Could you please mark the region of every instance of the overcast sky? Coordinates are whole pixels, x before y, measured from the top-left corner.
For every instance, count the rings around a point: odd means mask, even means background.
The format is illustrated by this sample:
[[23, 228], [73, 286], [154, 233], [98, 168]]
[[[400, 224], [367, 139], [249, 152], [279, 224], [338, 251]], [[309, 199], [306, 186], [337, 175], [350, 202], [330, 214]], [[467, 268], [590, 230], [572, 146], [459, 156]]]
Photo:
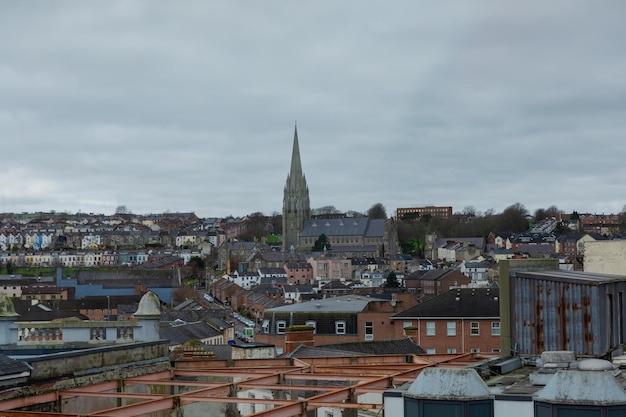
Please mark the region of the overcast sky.
[[294, 127], [297, 120], [302, 165], [308, 182], [312, 209], [331, 205], [342, 211], [363, 211], [380, 202], [391, 216], [397, 207], [450, 204], [455, 212], [467, 206], [499, 212], [518, 201], [530, 211], [555, 205], [566, 212], [618, 213], [626, 203], [626, 1], [450, 1], [282, 1], [25, 1], [0, 1], [0, 212], [68, 211], [111, 214], [122, 204], [135, 213], [193, 212], [202, 217], [238, 216], [259, 211], [268, 215], [282, 210], [283, 191], [290, 164]]

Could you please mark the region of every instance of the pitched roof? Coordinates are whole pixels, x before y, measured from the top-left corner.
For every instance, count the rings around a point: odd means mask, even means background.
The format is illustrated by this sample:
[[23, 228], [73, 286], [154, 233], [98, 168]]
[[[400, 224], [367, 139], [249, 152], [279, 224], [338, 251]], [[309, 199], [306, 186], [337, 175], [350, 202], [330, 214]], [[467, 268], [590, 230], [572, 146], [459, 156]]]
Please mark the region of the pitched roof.
[[30, 372], [30, 368], [25, 364], [16, 360], [10, 358], [4, 354], [0, 353], [0, 375], [1, 379], [8, 379], [8, 377]]
[[358, 312], [363, 311], [369, 302], [379, 300], [372, 297], [364, 297], [352, 295], [347, 295], [345, 296], [333, 297], [306, 302], [292, 304], [265, 310], [265, 313], [278, 312], [319, 312], [332, 313], [343, 312], [347, 313], [352, 312]]
[[369, 219], [369, 217], [355, 217], [351, 218], [320, 218], [305, 220], [303, 223], [303, 229], [300, 235], [302, 237], [318, 237], [322, 234], [329, 236], [357, 236], [382, 237], [384, 234], [385, 219]]
[[337, 350], [353, 353], [370, 355], [403, 354], [424, 354], [425, 352], [421, 347], [414, 343], [412, 339], [408, 338], [402, 339], [387, 340], [371, 341], [357, 342], [323, 345], [319, 346], [319, 348]]
[[402, 312], [393, 315], [391, 319], [420, 318], [496, 318], [500, 316], [499, 307], [499, 289], [495, 288], [459, 288], [450, 290], [442, 294]]
[[[439, 280], [452, 273], [457, 273], [462, 274], [455, 269], [449, 268], [447, 269], [434, 269], [427, 271], [422, 275], [416, 278], [422, 280]], [[411, 279], [415, 279], [413, 276]]]
[[445, 246], [450, 242], [461, 242], [474, 244], [478, 249], [483, 250], [485, 245], [485, 242], [483, 238], [460, 238], [457, 237], [453, 238], [440, 238], [436, 239], [434, 246], [436, 248], [441, 248]]
[[180, 345], [190, 340], [199, 339], [204, 339], [210, 337], [215, 337], [221, 335], [221, 333], [205, 322], [196, 322], [192, 323], [179, 325], [168, 325], [164, 326], [159, 329], [159, 335], [162, 339], [166, 339], [170, 340], [170, 345]]

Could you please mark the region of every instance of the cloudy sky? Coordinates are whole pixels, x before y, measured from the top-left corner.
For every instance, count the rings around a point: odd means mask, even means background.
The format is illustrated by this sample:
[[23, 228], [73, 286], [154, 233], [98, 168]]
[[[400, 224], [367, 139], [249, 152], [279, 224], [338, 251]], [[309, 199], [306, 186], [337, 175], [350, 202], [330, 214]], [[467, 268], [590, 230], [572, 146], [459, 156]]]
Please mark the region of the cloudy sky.
[[282, 209], [282, 194], [290, 162], [294, 126], [297, 121], [301, 154], [313, 208], [331, 205], [342, 211], [363, 211], [380, 202], [391, 215], [397, 207], [450, 204], [455, 212], [472, 205], [477, 211], [501, 210], [519, 201], [530, 211], [555, 205], [566, 212], [620, 212], [626, 203], [626, 6], [625, 1], [450, 1], [297, 1], [24, 1], [0, 1], [0, 212], [68, 211], [111, 214], [122, 204], [135, 213], [190, 212], [206, 217], [237, 216], [259, 211], [269, 215]]

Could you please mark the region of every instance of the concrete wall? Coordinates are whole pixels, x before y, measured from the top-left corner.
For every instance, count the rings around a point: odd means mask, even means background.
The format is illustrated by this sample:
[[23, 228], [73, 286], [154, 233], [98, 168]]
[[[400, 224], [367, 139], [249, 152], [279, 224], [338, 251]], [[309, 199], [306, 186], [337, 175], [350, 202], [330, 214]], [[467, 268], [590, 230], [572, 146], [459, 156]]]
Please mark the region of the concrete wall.
[[169, 350], [167, 341], [155, 341], [157, 342], [137, 343], [119, 346], [92, 348], [47, 355], [26, 360], [32, 368], [30, 381], [65, 378], [85, 374], [97, 374], [114, 367], [129, 366], [133, 363], [141, 362], [146, 363], [152, 361], [168, 361]]
[[261, 359], [276, 358], [276, 350], [274, 346], [268, 345], [267, 346], [253, 345], [242, 347], [234, 345], [232, 349], [232, 359]]
[[584, 272], [601, 273], [621, 275], [626, 275], [626, 240], [612, 240], [610, 241], [590, 241], [584, 242]]

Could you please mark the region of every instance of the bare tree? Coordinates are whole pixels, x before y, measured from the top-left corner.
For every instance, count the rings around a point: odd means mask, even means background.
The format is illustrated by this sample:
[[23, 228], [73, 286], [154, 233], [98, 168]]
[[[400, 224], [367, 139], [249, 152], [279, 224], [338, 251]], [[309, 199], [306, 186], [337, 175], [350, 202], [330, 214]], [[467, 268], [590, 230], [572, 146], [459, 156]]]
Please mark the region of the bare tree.
[[498, 220], [499, 229], [503, 231], [507, 230], [515, 233], [527, 231], [528, 229], [528, 219], [527, 221], [528, 212], [524, 205], [518, 202], [506, 208], [499, 216], [499, 222]]
[[341, 213], [335, 206], [329, 205], [330, 206], [325, 206], [315, 209], [311, 209], [311, 214], [315, 216], [320, 216], [337, 214]]
[[376, 203], [368, 210], [367, 214], [370, 219], [387, 219], [387, 217], [386, 208], [380, 203]]

